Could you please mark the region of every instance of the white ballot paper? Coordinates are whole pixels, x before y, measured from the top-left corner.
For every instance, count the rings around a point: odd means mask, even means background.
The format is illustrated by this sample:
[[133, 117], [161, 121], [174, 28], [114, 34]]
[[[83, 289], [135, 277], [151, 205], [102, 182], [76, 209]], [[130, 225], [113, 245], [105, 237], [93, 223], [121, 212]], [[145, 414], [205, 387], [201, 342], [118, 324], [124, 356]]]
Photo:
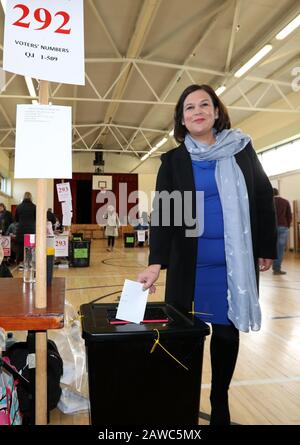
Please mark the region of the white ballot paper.
[[136, 282], [131, 280], [125, 279], [125, 281], [122, 292], [116, 315], [116, 319], [124, 320], [136, 323], [140, 323], [144, 317], [149, 290], [143, 291], [143, 283]]

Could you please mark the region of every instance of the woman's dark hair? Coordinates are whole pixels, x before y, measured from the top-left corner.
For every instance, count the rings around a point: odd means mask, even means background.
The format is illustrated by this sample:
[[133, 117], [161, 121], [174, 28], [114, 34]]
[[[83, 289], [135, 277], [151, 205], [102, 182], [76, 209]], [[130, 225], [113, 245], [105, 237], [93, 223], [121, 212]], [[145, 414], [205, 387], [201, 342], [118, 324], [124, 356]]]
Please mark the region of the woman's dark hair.
[[214, 107], [214, 108], [218, 108], [218, 118], [215, 120], [214, 127], [217, 132], [227, 129], [231, 128], [231, 124], [228, 112], [225, 105], [224, 105], [216, 94], [212, 87], [208, 85], [204, 84], [198, 85], [199, 84], [194, 84], [189, 86], [184, 90], [179, 99], [177, 103], [175, 108], [174, 119], [174, 137], [176, 141], [180, 143], [183, 142], [187, 131], [186, 127], [182, 124], [183, 114], [183, 105], [186, 97], [190, 94], [198, 90], [203, 90], [211, 97]]

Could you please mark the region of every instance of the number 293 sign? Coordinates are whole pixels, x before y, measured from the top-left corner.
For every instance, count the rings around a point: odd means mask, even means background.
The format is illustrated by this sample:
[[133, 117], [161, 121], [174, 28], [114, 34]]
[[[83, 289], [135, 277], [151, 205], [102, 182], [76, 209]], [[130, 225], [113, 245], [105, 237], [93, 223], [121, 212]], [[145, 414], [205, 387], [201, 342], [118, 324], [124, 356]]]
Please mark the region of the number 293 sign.
[[6, 7], [4, 41], [3, 70], [39, 79], [62, 83], [66, 83], [84, 85], [84, 36], [83, 13], [83, 0], [62, 0], [58, 1], [48, 0], [7, 0]]

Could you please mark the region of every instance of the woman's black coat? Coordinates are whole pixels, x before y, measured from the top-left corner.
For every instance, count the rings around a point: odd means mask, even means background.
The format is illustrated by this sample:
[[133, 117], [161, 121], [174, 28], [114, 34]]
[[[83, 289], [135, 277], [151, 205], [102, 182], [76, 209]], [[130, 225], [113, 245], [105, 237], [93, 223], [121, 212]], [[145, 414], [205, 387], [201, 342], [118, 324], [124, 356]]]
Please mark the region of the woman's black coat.
[[[166, 301], [185, 313], [191, 310], [194, 297], [195, 276], [198, 241], [196, 237], [186, 237], [186, 229], [192, 228], [186, 226], [183, 218], [183, 224], [179, 227], [174, 225], [174, 216], [171, 211], [171, 223], [169, 227], [161, 226], [162, 201], [154, 198], [153, 211], [151, 216], [149, 264], [161, 264], [163, 269], [167, 268], [166, 289]], [[276, 258], [276, 221], [272, 186], [264, 172], [250, 141], [245, 148], [234, 156], [244, 176], [248, 192], [252, 236], [253, 252], [258, 283], [258, 275], [257, 258], [272, 259]], [[176, 190], [180, 192], [184, 202], [183, 192], [191, 190], [193, 218], [196, 212], [196, 193], [191, 158], [184, 144], [162, 155], [162, 163], [158, 173], [156, 188], [157, 192], [167, 191], [171, 193]], [[153, 223], [159, 217], [160, 224], [154, 227]]]
[[17, 242], [22, 242], [24, 234], [35, 234], [36, 209], [36, 205], [32, 203], [32, 201], [28, 199], [24, 199], [21, 204], [18, 205], [16, 209], [15, 221], [19, 223], [18, 225], [16, 237]]

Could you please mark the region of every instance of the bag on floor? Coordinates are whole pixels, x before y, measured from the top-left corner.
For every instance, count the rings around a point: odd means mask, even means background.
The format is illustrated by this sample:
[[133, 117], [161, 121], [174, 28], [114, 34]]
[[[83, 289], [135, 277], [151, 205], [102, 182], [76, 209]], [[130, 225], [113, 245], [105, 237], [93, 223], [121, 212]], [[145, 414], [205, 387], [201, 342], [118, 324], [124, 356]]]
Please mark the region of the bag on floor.
[[3, 261], [0, 265], [0, 278], [12, 278], [13, 276], [10, 271], [6, 264]]
[[[20, 411], [17, 390], [17, 382], [11, 374], [2, 368], [0, 368], [0, 425], [22, 425], [22, 419]], [[10, 364], [9, 360], [6, 356], [3, 360]]]
[[[47, 404], [48, 412], [56, 407], [61, 396], [60, 380], [63, 373], [63, 362], [55, 343], [51, 340], [48, 340], [47, 345]], [[5, 351], [5, 356], [9, 357], [11, 364], [28, 380], [30, 380], [28, 362], [28, 346], [27, 342], [16, 342]], [[22, 413], [25, 417], [30, 411], [31, 396], [27, 388], [26, 388], [20, 384], [17, 388], [21, 414]]]

